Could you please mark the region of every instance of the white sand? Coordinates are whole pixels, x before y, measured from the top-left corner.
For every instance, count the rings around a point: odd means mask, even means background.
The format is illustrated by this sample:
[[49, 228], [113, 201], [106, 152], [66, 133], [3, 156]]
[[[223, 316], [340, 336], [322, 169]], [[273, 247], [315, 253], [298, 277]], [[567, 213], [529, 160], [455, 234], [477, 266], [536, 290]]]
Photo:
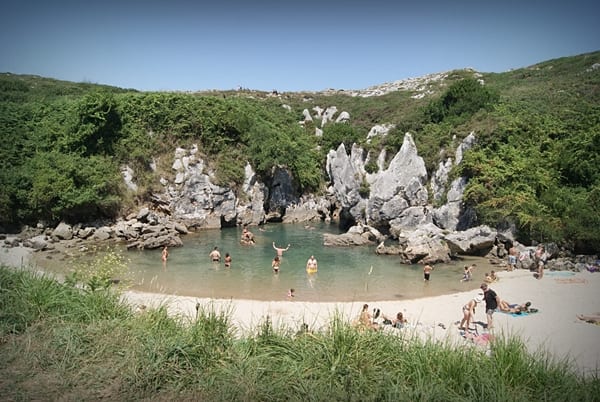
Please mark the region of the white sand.
[[20, 268], [29, 266], [32, 258], [32, 254], [34, 250], [31, 248], [19, 246], [17, 247], [7, 247], [3, 244], [0, 248], [0, 264], [12, 267]]
[[[569, 358], [580, 372], [589, 374], [600, 373], [600, 326], [587, 323], [577, 319], [576, 315], [600, 313], [600, 298], [597, 293], [600, 288], [600, 273], [581, 272], [571, 276], [547, 272], [542, 280], [535, 279], [529, 271], [499, 272], [500, 281], [489, 286], [503, 299], [511, 303], [532, 302], [532, 307], [539, 309], [538, 313], [517, 317], [501, 313], [494, 313], [494, 329], [490, 332], [497, 336], [509, 334], [520, 336], [526, 343], [531, 353], [544, 349], [557, 359]], [[475, 295], [475, 291], [412, 300], [371, 302], [367, 300], [348, 303], [327, 303], [303, 302], [297, 297], [291, 300], [274, 301], [270, 302], [249, 300], [227, 300], [199, 298], [126, 291], [124, 297], [131, 305], [152, 308], [163, 305], [170, 313], [188, 319], [195, 318], [197, 302], [203, 308], [229, 312], [233, 324], [240, 333], [255, 331], [268, 315], [276, 328], [299, 329], [302, 323], [307, 323], [312, 330], [318, 330], [326, 327], [335, 315], [347, 320], [356, 319], [365, 301], [371, 308], [379, 308], [388, 316], [393, 316], [401, 310], [411, 323], [409, 330], [414, 333], [435, 339], [466, 343], [471, 342], [463, 339], [454, 323], [462, 318], [461, 307]], [[31, 250], [22, 247], [4, 248], [0, 248], [0, 264], [19, 267], [30, 260]], [[476, 309], [475, 322], [486, 323], [484, 303]], [[483, 331], [482, 325], [477, 325], [479, 332]]]

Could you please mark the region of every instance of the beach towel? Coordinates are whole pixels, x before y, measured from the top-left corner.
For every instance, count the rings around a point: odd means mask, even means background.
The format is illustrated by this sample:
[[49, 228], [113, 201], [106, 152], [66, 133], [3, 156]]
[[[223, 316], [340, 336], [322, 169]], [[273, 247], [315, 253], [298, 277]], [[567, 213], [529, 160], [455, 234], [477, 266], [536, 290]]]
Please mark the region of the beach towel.
[[520, 313], [503, 311], [498, 309], [497, 308], [496, 312], [510, 315], [514, 317], [521, 317], [530, 315], [538, 312], [538, 310], [534, 308], [535, 309], [529, 309], [531, 310], [527, 312], [521, 311]]
[[555, 282], [563, 284], [571, 284], [578, 283], [582, 284], [587, 283], [587, 280], [582, 278], [554, 278]]
[[545, 276], [559, 277], [569, 277], [575, 275], [575, 273], [570, 271], [546, 271], [545, 274]]
[[475, 344], [481, 346], [487, 346], [489, 342], [493, 340], [493, 336], [491, 334], [487, 333], [479, 334], [475, 334], [468, 332], [461, 331], [461, 335], [466, 339], [471, 341]]

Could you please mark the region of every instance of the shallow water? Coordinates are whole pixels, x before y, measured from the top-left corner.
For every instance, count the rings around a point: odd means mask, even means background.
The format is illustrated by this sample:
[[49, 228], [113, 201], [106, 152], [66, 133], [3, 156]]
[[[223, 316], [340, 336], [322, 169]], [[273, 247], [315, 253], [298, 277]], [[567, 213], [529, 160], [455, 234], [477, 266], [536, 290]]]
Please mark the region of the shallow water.
[[[339, 233], [334, 225], [318, 224], [308, 228], [300, 224], [270, 224], [260, 228], [251, 227], [257, 243], [252, 246], [244, 246], [239, 243], [241, 229], [235, 228], [203, 231], [183, 236], [184, 247], [171, 248], [168, 262], [164, 265], [161, 260], [161, 250], [123, 251], [128, 260], [134, 283], [133, 290], [199, 297], [265, 300], [286, 300], [289, 288], [295, 289], [295, 300], [312, 301], [367, 301], [411, 299], [459, 292], [477, 288], [479, 284], [477, 280], [466, 283], [460, 282], [464, 265], [476, 262], [480, 268], [475, 271], [474, 278], [483, 277], [485, 259], [472, 257], [449, 264], [437, 264], [428, 283], [423, 280], [422, 265], [401, 265], [397, 256], [375, 255], [374, 246], [345, 248], [323, 246], [323, 233]], [[223, 257], [227, 252], [233, 256], [232, 268], [225, 268], [223, 262], [213, 264], [208, 256], [213, 247], [218, 245]], [[292, 246], [284, 253], [279, 274], [274, 274], [270, 264], [275, 254], [272, 242], [281, 247]], [[319, 268], [317, 274], [307, 274], [305, 268], [307, 260], [313, 253], [317, 259]]]

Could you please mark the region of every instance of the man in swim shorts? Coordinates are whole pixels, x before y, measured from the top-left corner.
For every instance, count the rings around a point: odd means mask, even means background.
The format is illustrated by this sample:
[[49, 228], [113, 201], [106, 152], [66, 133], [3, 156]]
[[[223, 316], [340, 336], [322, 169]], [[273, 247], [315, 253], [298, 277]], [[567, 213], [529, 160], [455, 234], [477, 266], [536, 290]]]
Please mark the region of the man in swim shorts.
[[221, 257], [220, 253], [217, 246], [214, 247], [214, 248], [209, 255], [209, 256], [213, 262], [219, 262]]
[[314, 255], [310, 255], [312, 256], [308, 259], [306, 266], [306, 271], [309, 273], [313, 273], [317, 272], [318, 268], [318, 266], [316, 258], [315, 259]]
[[484, 298], [486, 306], [487, 328], [489, 330], [493, 328], [493, 316], [492, 318], [494, 312], [498, 307], [500, 303], [500, 299], [498, 295], [497, 295], [495, 291], [488, 287], [487, 283], [482, 283], [480, 287], [484, 294]]
[[433, 266], [426, 264], [423, 269], [424, 281], [429, 281], [431, 272], [433, 270]]

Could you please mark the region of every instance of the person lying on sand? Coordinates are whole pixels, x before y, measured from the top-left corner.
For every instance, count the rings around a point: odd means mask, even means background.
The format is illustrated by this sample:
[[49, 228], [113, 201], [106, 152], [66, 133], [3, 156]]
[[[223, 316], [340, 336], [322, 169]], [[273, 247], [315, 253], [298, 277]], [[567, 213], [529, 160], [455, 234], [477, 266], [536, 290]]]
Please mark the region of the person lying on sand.
[[519, 305], [517, 304], [511, 304], [504, 300], [501, 300], [498, 307], [502, 312], [509, 313], [514, 313], [518, 314], [532, 312], [537, 312], [537, 309], [531, 307], [531, 302], [527, 302]]
[[594, 313], [596, 314], [586, 315], [581, 314], [577, 315], [578, 319], [586, 322], [591, 323], [598, 325], [600, 325], [600, 313]]

